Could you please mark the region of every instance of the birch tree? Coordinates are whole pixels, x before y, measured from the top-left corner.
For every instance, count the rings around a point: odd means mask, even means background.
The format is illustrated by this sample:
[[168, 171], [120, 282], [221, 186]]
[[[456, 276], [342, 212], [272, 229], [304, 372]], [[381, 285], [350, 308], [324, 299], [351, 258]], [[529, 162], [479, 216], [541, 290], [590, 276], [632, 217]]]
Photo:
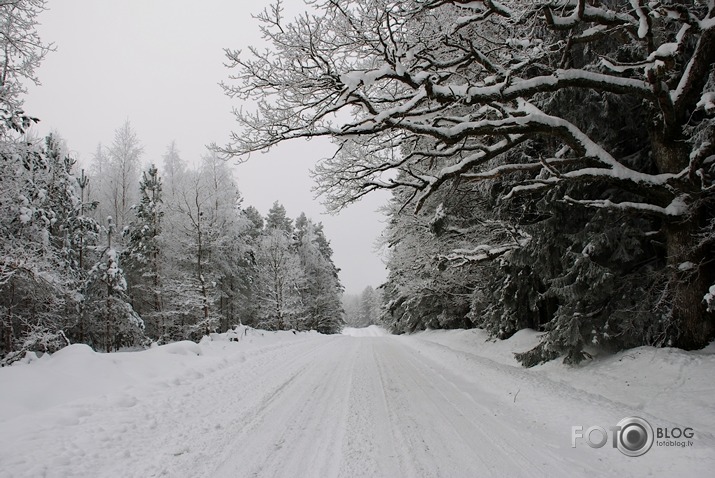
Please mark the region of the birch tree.
[[98, 143], [92, 156], [89, 168], [89, 181], [86, 189], [89, 201], [95, 203], [96, 207], [92, 211], [92, 216], [98, 223], [102, 224], [106, 221], [107, 217], [115, 214], [112, 197], [112, 179], [110, 163], [106, 148], [100, 143]]
[[181, 182], [183, 177], [186, 172], [186, 166], [185, 162], [181, 157], [175, 141], [172, 141], [169, 145], [163, 157], [163, 173], [167, 187], [167, 193], [169, 198], [173, 200], [181, 186]]
[[139, 174], [140, 158], [143, 153], [143, 149], [128, 119], [115, 133], [113, 142], [107, 151], [109, 162], [109, 175], [106, 179], [106, 184], [109, 203], [117, 229], [120, 233], [128, 225], [131, 218], [131, 208], [138, 198], [136, 185], [139, 181]]
[[54, 47], [50, 44], [44, 43], [39, 36], [36, 27], [38, 23], [37, 16], [46, 9], [46, 0], [19, 0], [0, 2], [0, 111], [3, 121], [3, 127], [8, 127], [18, 133], [22, 133], [33, 119], [23, 113], [22, 107], [27, 81], [39, 85], [40, 81], [35, 72], [45, 57]]
[[236, 268], [240, 257], [245, 251], [245, 242], [240, 235], [248, 222], [243, 220], [240, 209], [241, 197], [228, 165], [215, 154], [209, 154], [203, 157], [200, 169], [185, 171], [173, 202], [168, 205], [169, 210], [173, 210], [167, 220], [167, 229], [172, 229], [167, 238], [171, 252], [171, 278], [169, 286], [173, 292], [172, 306], [176, 308], [177, 315], [185, 318], [187, 335], [194, 338], [231, 326], [237, 315], [237, 295], [240, 294]]

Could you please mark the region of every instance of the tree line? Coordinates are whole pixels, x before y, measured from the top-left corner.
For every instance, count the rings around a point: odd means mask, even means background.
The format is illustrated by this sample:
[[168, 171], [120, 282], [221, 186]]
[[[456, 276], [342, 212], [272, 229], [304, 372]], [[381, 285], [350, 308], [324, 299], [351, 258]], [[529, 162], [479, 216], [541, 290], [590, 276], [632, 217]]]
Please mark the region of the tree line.
[[353, 327], [366, 327], [372, 325], [382, 325], [381, 314], [382, 298], [380, 293], [371, 286], [366, 286], [360, 294], [345, 294], [342, 299], [342, 303], [346, 325]]
[[224, 331], [239, 323], [270, 329], [312, 329], [331, 334], [342, 329], [341, 287], [329, 243], [320, 224], [302, 214], [293, 221], [282, 206], [276, 202], [265, 217], [243, 202], [229, 166], [217, 153], [206, 153], [197, 167], [189, 167], [172, 142], [159, 165], [151, 164], [140, 171], [143, 154], [141, 143], [128, 121], [115, 131], [113, 143], [107, 147], [99, 145], [87, 170], [80, 168], [57, 133], [42, 139], [32, 139], [25, 133], [38, 119], [26, 114], [22, 108], [26, 82], [39, 82], [34, 71], [52, 47], [37, 37], [37, 16], [46, 8], [43, 0], [0, 2], [0, 35], [2, 70], [0, 85], [0, 363], [4, 365], [22, 357], [26, 351], [52, 352], [71, 343], [84, 343], [103, 351], [188, 339], [197, 340], [208, 333]]
[[96, 217], [117, 216], [116, 229], [122, 231], [124, 265], [131, 282], [129, 289], [133, 307], [143, 316], [155, 317], [154, 324], [163, 324], [153, 336], [162, 336], [174, 326], [171, 321], [179, 321], [184, 329], [184, 316], [200, 316], [201, 320], [194, 326], [198, 334], [240, 322], [269, 329], [312, 328], [324, 332], [334, 332], [339, 329], [340, 316], [339, 297], [342, 290], [332, 258], [332, 250], [324, 234], [322, 224], [317, 224], [303, 214], [294, 220], [288, 218], [284, 207], [276, 202], [265, 218], [252, 206], [242, 207], [242, 199], [227, 163], [215, 153], [207, 153], [198, 168], [190, 169], [182, 159], [174, 142], [169, 145], [163, 157], [162, 177], [155, 165], [143, 172], [139, 188], [126, 188], [123, 183], [124, 178], [136, 176], [136, 159], [141, 149], [130, 127], [128, 122], [116, 132], [114, 142], [106, 151], [99, 145], [89, 172], [98, 179], [96, 188], [90, 188], [89, 199], [97, 206]]
[[76, 164], [57, 135], [18, 144], [13, 157], [5, 157], [2, 165], [5, 187], [3, 191], [3, 273], [0, 289], [2, 340], [0, 351], [9, 362], [28, 350], [53, 351], [69, 343], [80, 342], [104, 351], [186, 339], [197, 340], [210, 333], [224, 331], [240, 323], [271, 330], [292, 329], [336, 333], [342, 328], [341, 287], [329, 243], [321, 226], [302, 214], [295, 221], [287, 217], [285, 208], [276, 201], [265, 218], [252, 206], [245, 207], [228, 164], [215, 154], [206, 154], [197, 168], [188, 168], [172, 142], [163, 158], [162, 173], [153, 163], [140, 173], [141, 146], [128, 121], [116, 131], [114, 142], [105, 152], [100, 145], [88, 171], [75, 172]]

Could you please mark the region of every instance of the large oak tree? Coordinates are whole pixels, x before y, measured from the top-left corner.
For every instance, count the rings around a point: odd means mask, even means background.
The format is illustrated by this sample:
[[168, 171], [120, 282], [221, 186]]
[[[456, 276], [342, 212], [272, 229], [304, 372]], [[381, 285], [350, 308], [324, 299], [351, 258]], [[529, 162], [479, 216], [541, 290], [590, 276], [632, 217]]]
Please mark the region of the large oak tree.
[[[414, 0], [328, 0], [309, 3], [313, 11], [285, 23], [279, 3], [258, 16], [268, 48], [226, 52], [236, 73], [224, 87], [229, 95], [247, 102], [235, 113], [239, 126], [225, 152], [243, 157], [291, 139], [330, 136], [338, 146], [336, 154], [318, 164], [319, 189], [336, 210], [376, 189], [402, 189], [417, 212], [434, 192], [452, 181], [485, 181], [518, 173], [520, 180], [501, 195], [506, 199], [552, 192], [569, 207], [606, 209], [654, 219], [662, 242], [663, 268], [668, 278], [662, 298], [674, 327], [672, 342], [686, 349], [705, 345], [715, 329], [706, 294], [715, 277], [711, 263], [714, 217], [712, 208], [715, 149], [715, 1], [570, 0], [506, 1]], [[481, 244], [459, 251], [452, 259], [462, 262], [480, 260], [521, 247], [528, 238], [516, 235], [511, 243]], [[640, 123], [638, 162], [613, 144], [624, 118]], [[605, 105], [617, 103], [623, 108], [593, 114], [592, 104]]]

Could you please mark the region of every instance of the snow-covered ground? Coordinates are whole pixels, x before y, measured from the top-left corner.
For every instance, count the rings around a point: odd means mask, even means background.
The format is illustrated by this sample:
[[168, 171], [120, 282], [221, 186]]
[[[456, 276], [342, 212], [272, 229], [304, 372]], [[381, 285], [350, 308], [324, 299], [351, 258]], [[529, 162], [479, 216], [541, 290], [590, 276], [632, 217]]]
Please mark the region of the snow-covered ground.
[[356, 337], [369, 337], [384, 336], [389, 334], [382, 328], [376, 325], [371, 325], [363, 328], [355, 328], [345, 327], [342, 332], [345, 335]]
[[[524, 331], [504, 342], [487, 342], [482, 331], [430, 331], [408, 336], [390, 336], [379, 328], [349, 329], [340, 337], [308, 333], [246, 331], [237, 343], [220, 334], [197, 345], [186, 341], [139, 352], [99, 354], [77, 344], [52, 355], [0, 369], [0, 477], [146, 477], [159, 476], [182, 477], [352, 477], [711, 476], [715, 466], [715, 346], [692, 354], [672, 349], [639, 348], [571, 368], [555, 362], [527, 370], [516, 365], [511, 352], [525, 350], [537, 343], [536, 333]], [[692, 447], [653, 446], [645, 455], [631, 459], [610, 446], [591, 448], [581, 439], [572, 448], [572, 426], [612, 426], [629, 415], [643, 417], [655, 428], [693, 428]]]

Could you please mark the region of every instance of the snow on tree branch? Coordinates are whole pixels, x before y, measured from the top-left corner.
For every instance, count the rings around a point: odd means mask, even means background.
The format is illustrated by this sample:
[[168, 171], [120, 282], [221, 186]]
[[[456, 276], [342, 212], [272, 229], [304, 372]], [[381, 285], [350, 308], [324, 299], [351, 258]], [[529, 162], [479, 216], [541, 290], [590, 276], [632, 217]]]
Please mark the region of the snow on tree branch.
[[564, 196], [564, 200], [569, 203], [595, 208], [599, 208], [659, 215], [665, 217], [681, 217], [688, 212], [688, 206], [685, 200], [686, 198], [680, 197], [676, 198], [669, 204], [665, 207], [659, 207], [651, 204], [632, 202], [615, 202], [608, 200], [577, 200], [573, 199], [568, 196]]

